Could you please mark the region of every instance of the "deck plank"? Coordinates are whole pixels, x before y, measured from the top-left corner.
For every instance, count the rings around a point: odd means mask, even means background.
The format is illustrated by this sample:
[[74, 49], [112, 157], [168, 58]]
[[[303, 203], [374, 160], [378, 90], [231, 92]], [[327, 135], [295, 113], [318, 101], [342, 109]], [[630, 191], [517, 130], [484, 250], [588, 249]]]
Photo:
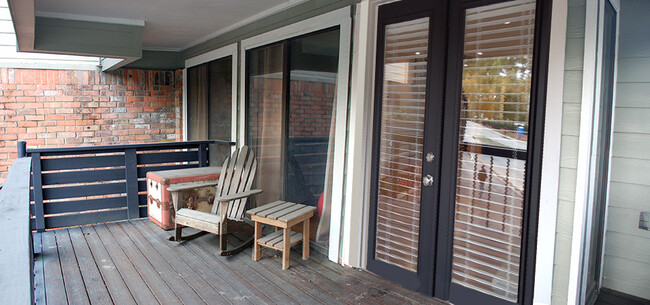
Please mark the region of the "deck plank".
[[[352, 281], [340, 273], [321, 266], [315, 266], [311, 257], [318, 254], [311, 253], [310, 258], [305, 261], [298, 259], [302, 255], [298, 255], [291, 260], [291, 268], [295, 268], [296, 272], [307, 279], [331, 293], [335, 294], [344, 299], [356, 304], [402, 304], [396, 301], [387, 303], [383, 303], [375, 298], [367, 292], [365, 287], [356, 282]], [[272, 250], [267, 250], [270, 254], [271, 259], [280, 266], [281, 262], [280, 257], [275, 257]]]
[[260, 292], [272, 300], [273, 303], [282, 304], [299, 304], [299, 303], [267, 280], [261, 277], [257, 274], [251, 272], [251, 269], [239, 263], [235, 262], [235, 257], [222, 257], [215, 255], [219, 250], [218, 235], [209, 234], [195, 240], [186, 243], [186, 245], [191, 245], [199, 252], [203, 252], [204, 255], [212, 256], [216, 261], [221, 262], [224, 267], [230, 269], [234, 273], [235, 273], [245, 282], [259, 289]]
[[[227, 287], [219, 286], [215, 287], [210, 285], [209, 280], [204, 277], [203, 269], [210, 269], [207, 265], [201, 263], [200, 260], [196, 259], [197, 264], [188, 263], [182, 253], [170, 247], [171, 242], [167, 240], [163, 240], [152, 232], [141, 221], [137, 221], [138, 225], [132, 222], [124, 223], [124, 229], [128, 232], [132, 231], [136, 238], [149, 242], [155, 251], [162, 256], [175, 271], [182, 275], [185, 280], [207, 304], [215, 304], [234, 303], [227, 299], [226, 295], [219, 294], [218, 290], [223, 290], [230, 286], [222, 279], [222, 286], [224, 283]], [[235, 302], [235, 304], [251, 304], [243, 298], [239, 298], [242, 302]], [[215, 273], [211, 272], [212, 276]]]
[[77, 260], [78, 264], [89, 299], [91, 303], [100, 304], [110, 304], [112, 301], [103, 279], [98, 269], [97, 265], [80, 228], [69, 228], [68, 230]]
[[[323, 288], [319, 285], [298, 274], [295, 270], [290, 267], [288, 270], [281, 270], [281, 261], [270, 259], [260, 259], [257, 263], [272, 273], [275, 278], [286, 278], [286, 284], [291, 285], [316, 299], [322, 303], [327, 304], [351, 304], [335, 294]], [[252, 252], [251, 248], [247, 248], [244, 252], [243, 258], [249, 261], [252, 256]], [[239, 243], [245, 238], [238, 238]]]
[[79, 267], [69, 233], [67, 229], [56, 230], [55, 233], [56, 241], [59, 253], [59, 258], [63, 275], [64, 282], [68, 303], [72, 305], [81, 304], [90, 304], [90, 302]]
[[45, 289], [44, 266], [42, 248], [42, 237], [41, 233], [34, 233], [32, 234], [34, 257], [34, 304], [39, 305], [45, 304], [46, 301], [45, 296]]
[[[304, 290], [291, 284], [285, 276], [278, 276], [278, 273], [275, 273], [261, 265], [251, 259], [250, 255], [238, 254], [229, 258], [232, 263], [241, 264], [247, 267], [254, 275], [264, 279], [274, 286], [276, 290], [283, 293], [300, 304], [315, 304], [317, 303], [328, 304], [327, 302], [323, 302], [317, 298], [308, 293]], [[232, 247], [236, 247], [240, 242], [240, 240], [230, 234], [229, 237], [229, 242]], [[204, 243], [206, 247], [218, 246], [217, 239], [215, 238], [211, 238], [208, 243]]]
[[137, 271], [127, 256], [112, 235], [104, 225], [96, 225], [91, 227], [100, 240], [98, 242], [103, 245], [113, 262], [115, 267], [118, 271], [128, 288], [136, 303], [139, 304], [159, 304], [159, 303], [153, 293]]
[[109, 223], [102, 225], [97, 225], [94, 227], [99, 228], [103, 227], [107, 229], [107, 234], [112, 234], [116, 241], [133, 264], [136, 270], [151, 290], [158, 301], [162, 304], [183, 304], [177, 295], [165, 281], [162, 276], [171, 276], [168, 273], [162, 274], [152, 266], [145, 256], [146, 254], [141, 252], [123, 232], [117, 223]]
[[[198, 294], [196, 290], [207, 289], [205, 285], [201, 286], [201, 283], [195, 283], [200, 286], [194, 287], [187, 282], [187, 278], [183, 276], [158, 252], [152, 247], [150, 243], [143, 238], [141, 234], [126, 222], [122, 222], [114, 225], [110, 228], [118, 228], [124, 232], [137, 247], [144, 256], [152, 265], [162, 278], [175, 293], [184, 304], [206, 304], [206, 301]], [[172, 252], [165, 255], [174, 260], [180, 260]]]
[[[216, 273], [229, 285], [234, 289], [238, 290], [247, 300], [254, 304], [264, 304], [273, 303], [273, 301], [261, 292], [257, 287], [246, 281], [236, 272], [221, 261], [218, 257], [213, 254], [209, 254], [201, 249], [199, 249], [195, 240], [189, 242], [173, 243], [173, 247], [181, 251], [185, 251], [184, 257], [193, 257], [197, 258], [211, 268], [211, 271]], [[148, 221], [143, 221], [157, 235], [164, 240], [171, 236], [171, 234], [164, 232], [154, 224]]]
[[56, 239], [54, 231], [50, 231], [42, 233], [43, 253], [44, 275], [46, 294], [46, 303], [51, 304], [67, 304], [66, 291], [64, 285], [63, 276], [60, 264], [59, 257], [58, 248], [56, 244]]
[[125, 282], [112, 259], [92, 226], [88, 226], [86, 227], [81, 227], [80, 229], [94, 258], [112, 300], [116, 304], [136, 304], [134, 299]]
[[313, 257], [315, 265], [321, 265], [343, 275], [360, 280], [361, 285], [370, 289], [370, 291], [376, 291], [378, 290], [392, 295], [398, 298], [404, 299], [403, 303], [421, 304], [426, 303], [432, 304], [447, 305], [447, 303], [445, 302], [423, 294], [382, 278], [367, 271], [350, 268], [343, 268], [335, 263], [331, 262], [327, 257], [317, 252]]

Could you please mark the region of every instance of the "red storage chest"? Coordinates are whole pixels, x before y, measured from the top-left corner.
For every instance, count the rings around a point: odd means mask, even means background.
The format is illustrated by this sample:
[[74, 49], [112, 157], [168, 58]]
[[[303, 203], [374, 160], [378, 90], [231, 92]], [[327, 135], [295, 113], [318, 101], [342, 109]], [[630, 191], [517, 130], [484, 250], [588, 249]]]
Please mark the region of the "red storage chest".
[[[147, 204], [148, 216], [150, 220], [165, 230], [169, 230], [174, 228], [174, 210], [170, 193], [167, 189], [171, 184], [194, 182], [217, 182], [221, 171], [221, 166], [216, 167], [205, 167], [162, 171], [150, 172], [146, 174], [147, 182]], [[215, 187], [204, 187], [182, 192], [182, 197], [179, 198], [181, 203], [188, 202], [189, 208], [207, 212], [211, 211], [216, 189]]]

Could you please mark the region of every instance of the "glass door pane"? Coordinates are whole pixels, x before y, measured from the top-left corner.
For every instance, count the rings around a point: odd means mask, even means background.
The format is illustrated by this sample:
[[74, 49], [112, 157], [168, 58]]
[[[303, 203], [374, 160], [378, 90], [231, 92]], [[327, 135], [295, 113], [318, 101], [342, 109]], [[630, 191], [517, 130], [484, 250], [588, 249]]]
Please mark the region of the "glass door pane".
[[[210, 77], [210, 101], [208, 111], [209, 115], [208, 140], [230, 140], [232, 135], [232, 56], [213, 61], [209, 63]], [[209, 159], [212, 166], [221, 165], [226, 158], [230, 156], [231, 147], [229, 145], [215, 144], [209, 144]]]
[[[188, 125], [188, 140], [231, 140], [232, 124], [232, 57], [228, 56], [213, 61], [189, 68], [187, 79], [187, 91], [188, 101], [187, 105]], [[230, 146], [218, 144], [209, 144], [209, 159], [210, 165], [221, 165], [230, 154]]]
[[376, 234], [375, 253], [376, 259], [413, 272], [417, 272], [418, 260], [422, 171], [427, 70], [429, 17], [387, 25], [385, 29], [384, 69], [379, 139]]
[[313, 228], [310, 231], [314, 240], [325, 243], [329, 240], [330, 211], [334, 149], [335, 113], [340, 30], [336, 29], [291, 40], [289, 44], [289, 93], [287, 153], [285, 183], [285, 200], [319, 207], [315, 217], [311, 222]]
[[188, 140], [192, 141], [197, 140], [207, 140], [207, 135], [208, 115], [207, 111], [209, 102], [209, 81], [208, 83], [209, 72], [207, 64], [202, 64], [188, 69], [187, 82], [188, 80], [187, 91], [188, 99], [187, 110], [188, 122], [187, 126], [188, 130]]
[[469, 9], [465, 10], [464, 56], [462, 74], [462, 92], [457, 170], [452, 269], [452, 283], [456, 284], [513, 302], [518, 300], [524, 202], [524, 195], [531, 86], [535, 14], [535, 0], [518, 0]]
[[256, 180], [256, 188], [262, 189], [264, 192], [256, 196], [256, 202], [264, 204], [283, 199], [283, 150], [284, 140], [283, 133], [285, 106], [283, 99], [283, 66], [284, 50], [282, 42], [248, 51], [246, 60], [248, 73], [247, 80], [247, 142], [255, 153], [258, 161]]

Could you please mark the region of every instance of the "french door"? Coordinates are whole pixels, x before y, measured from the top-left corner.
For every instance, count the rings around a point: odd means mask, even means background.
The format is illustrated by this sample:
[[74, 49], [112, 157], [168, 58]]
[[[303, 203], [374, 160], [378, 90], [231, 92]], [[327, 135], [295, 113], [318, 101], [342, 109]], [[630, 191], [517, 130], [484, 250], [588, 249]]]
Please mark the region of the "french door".
[[485, 1], [424, 1], [406, 0], [379, 7], [371, 194], [368, 270], [413, 289], [459, 304], [519, 304], [532, 302], [537, 205], [538, 201], [546, 69], [546, 52], [540, 52], [547, 44], [547, 24], [541, 20], [550, 10], [545, 0]]
[[436, 47], [436, 43], [444, 44], [446, 9], [443, 1], [403, 1], [381, 6], [379, 10], [378, 45], [373, 151], [371, 184], [372, 189], [370, 228], [375, 229], [369, 243], [368, 269], [376, 273], [413, 289], [431, 294], [433, 290], [433, 260], [435, 245], [435, 203], [437, 196], [437, 185], [440, 162], [435, 155], [439, 155], [440, 147], [444, 67], [444, 50]]

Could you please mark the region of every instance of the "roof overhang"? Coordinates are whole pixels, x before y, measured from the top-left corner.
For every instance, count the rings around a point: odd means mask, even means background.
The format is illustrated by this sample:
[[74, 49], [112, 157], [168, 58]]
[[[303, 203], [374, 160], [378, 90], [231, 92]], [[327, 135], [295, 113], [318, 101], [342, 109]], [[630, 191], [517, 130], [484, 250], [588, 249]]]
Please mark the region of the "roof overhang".
[[8, 0], [9, 5], [16, 32], [18, 51], [102, 57], [102, 70], [113, 70], [142, 58], [142, 30], [144, 25], [132, 25], [87, 21], [60, 19], [62, 18], [39, 17], [34, 15], [34, 0]]
[[355, 4], [361, 0], [190, 0], [178, 1], [132, 0], [8, 0], [10, 10], [16, 34], [18, 51], [100, 57], [102, 70], [113, 70], [126, 65], [130, 68], [173, 70], [184, 67], [184, 60], [262, 33], [343, 7]]

